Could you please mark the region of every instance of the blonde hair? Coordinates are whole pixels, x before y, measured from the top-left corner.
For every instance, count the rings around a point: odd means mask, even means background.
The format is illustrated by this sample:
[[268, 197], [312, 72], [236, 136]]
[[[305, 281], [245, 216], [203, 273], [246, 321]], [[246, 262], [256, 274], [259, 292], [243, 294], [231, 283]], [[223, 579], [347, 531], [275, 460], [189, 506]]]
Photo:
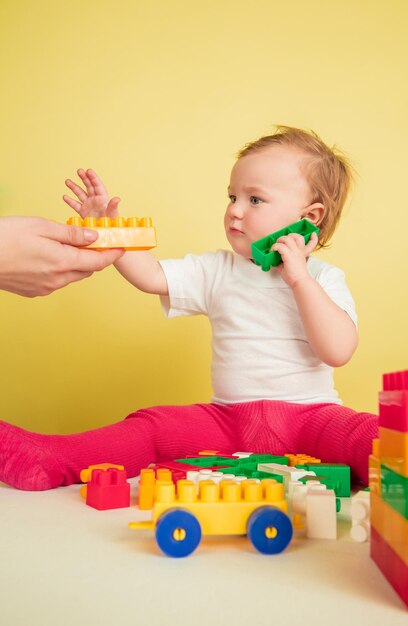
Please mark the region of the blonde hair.
[[246, 144], [237, 154], [238, 159], [243, 157], [250, 153], [264, 149], [277, 144], [295, 147], [304, 152], [305, 156], [302, 168], [311, 190], [312, 197], [311, 204], [317, 202], [323, 204], [325, 210], [323, 218], [319, 226], [320, 230], [318, 248], [327, 246], [337, 226], [349, 192], [353, 182], [353, 168], [347, 159], [335, 146], [331, 148], [326, 145], [314, 131], [279, 125], [273, 135], [264, 136], [253, 142]]

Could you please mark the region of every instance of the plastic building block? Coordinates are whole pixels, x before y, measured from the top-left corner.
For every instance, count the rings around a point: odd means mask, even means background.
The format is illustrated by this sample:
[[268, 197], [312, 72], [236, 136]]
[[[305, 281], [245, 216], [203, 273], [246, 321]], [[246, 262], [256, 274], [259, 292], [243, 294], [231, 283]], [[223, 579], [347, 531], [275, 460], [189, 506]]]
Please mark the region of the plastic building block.
[[[273, 480], [244, 480], [241, 484], [226, 479], [217, 484], [211, 480], [204, 480], [199, 483], [199, 493], [197, 494], [195, 482], [188, 480], [178, 480], [177, 487], [171, 482], [157, 481], [152, 521], [146, 522], [134, 522], [129, 524], [130, 528], [156, 529], [156, 541], [164, 553], [174, 557], [185, 556], [193, 551], [199, 543], [202, 535], [248, 535], [256, 549], [267, 554], [280, 552], [290, 543], [293, 531], [287, 512], [287, 503], [284, 497], [283, 485]], [[175, 515], [175, 513], [186, 513], [189, 515]], [[258, 515], [252, 516], [258, 510]]]
[[156, 478], [155, 471], [152, 469], [146, 468], [141, 470], [139, 482], [139, 500], [138, 504], [140, 510], [149, 510], [153, 508], [155, 490]]
[[306, 496], [306, 508], [307, 538], [332, 539], [337, 539], [336, 508], [336, 497], [334, 491], [313, 487], [308, 490]]
[[380, 450], [380, 457], [381, 463], [402, 476], [408, 477], [408, 433], [406, 433], [382, 427], [379, 428]]
[[380, 495], [381, 491], [381, 463], [379, 457], [379, 439], [373, 439], [373, 453], [369, 457], [369, 484], [370, 492]]
[[216, 484], [220, 484], [222, 480], [229, 480], [234, 482], [238, 484], [241, 484], [243, 480], [248, 480], [247, 476], [242, 476], [231, 474], [225, 474], [222, 472], [209, 469], [204, 469], [197, 471], [187, 471], [187, 480], [190, 480], [196, 484], [197, 494], [199, 490], [199, 485], [201, 481], [206, 480], [213, 480]]
[[383, 376], [383, 391], [408, 390], [408, 370], [399, 371], [385, 374]]
[[385, 466], [386, 465], [381, 465], [381, 496], [384, 501], [397, 511], [408, 520], [408, 477], [401, 476]]
[[407, 504], [408, 466], [408, 431], [407, 427], [408, 417], [408, 370], [383, 375], [383, 389], [379, 394], [379, 439], [373, 441], [373, 452], [369, 459], [369, 473], [371, 512], [370, 516], [371, 526], [371, 557], [408, 606], [408, 508]]
[[350, 535], [353, 540], [357, 542], [367, 542], [370, 536], [370, 492], [365, 490], [361, 490], [354, 495], [351, 499], [351, 507], [350, 509], [352, 521], [352, 525]]
[[[99, 464], [87, 466], [89, 467], [80, 471], [80, 478], [83, 483], [88, 483], [91, 479], [93, 469], [99, 469], [105, 471], [111, 468], [114, 468], [119, 470], [123, 470], [125, 469], [123, 465], [119, 465], [109, 463]], [[83, 485], [80, 490], [80, 495], [86, 500], [87, 489], [87, 485]]]
[[321, 460], [311, 456], [304, 454], [286, 454], [285, 456], [287, 457], [289, 462], [289, 466], [303, 465], [309, 463], [321, 463]]
[[381, 535], [375, 528], [371, 527], [370, 555], [388, 581], [408, 607], [408, 567], [387, 543]]
[[96, 469], [92, 470], [91, 480], [87, 484], [86, 504], [98, 510], [106, 510], [120, 508], [125, 508], [130, 506], [130, 485], [126, 480], [126, 471], [114, 468], [110, 468], [106, 470]]
[[99, 250], [114, 248], [123, 248], [127, 250], [147, 250], [156, 247], [156, 234], [150, 217], [136, 218], [138, 217], [123, 218], [119, 217], [115, 218], [103, 217], [98, 219], [94, 217], [88, 217], [83, 219], [77, 215], [68, 219], [67, 223], [72, 225], [90, 228], [98, 232], [98, 240], [84, 247]]
[[324, 476], [330, 480], [334, 485], [334, 489], [338, 497], [350, 497], [350, 468], [348, 465], [340, 464], [318, 463], [308, 463], [302, 466], [298, 465], [295, 467], [307, 469], [309, 471], [313, 471], [318, 476]]
[[238, 452], [234, 452], [232, 456], [234, 457], [243, 458], [247, 458], [254, 454], [255, 453], [249, 452], [244, 452], [236, 451]]
[[308, 538], [321, 539], [337, 539], [336, 501], [336, 497], [333, 490], [327, 490], [326, 486], [316, 481], [310, 481], [307, 485], [300, 482], [296, 482], [292, 484], [291, 496], [289, 500], [291, 510], [294, 520], [299, 528], [306, 527], [306, 535]]
[[379, 426], [402, 432], [408, 432], [408, 389], [402, 390], [392, 390], [379, 392]]
[[289, 485], [290, 481], [295, 481], [305, 476], [311, 476], [315, 477], [316, 475], [314, 472], [306, 470], [291, 466], [286, 466], [274, 463], [260, 463], [257, 470], [272, 474], [282, 475], [285, 487], [285, 491], [287, 492]]
[[309, 242], [312, 233], [319, 234], [319, 228], [315, 227], [309, 220], [303, 219], [285, 228], [275, 232], [253, 243], [251, 247], [253, 259], [256, 265], [260, 265], [263, 271], [269, 271], [272, 265], [274, 267], [279, 265], [282, 260], [281, 255], [275, 251], [271, 251], [271, 248], [280, 237], [293, 233], [301, 234], [304, 238], [306, 244]]
[[378, 495], [371, 493], [371, 524], [388, 544], [399, 556], [408, 566], [408, 520], [406, 519], [391, 507], [383, 500]]

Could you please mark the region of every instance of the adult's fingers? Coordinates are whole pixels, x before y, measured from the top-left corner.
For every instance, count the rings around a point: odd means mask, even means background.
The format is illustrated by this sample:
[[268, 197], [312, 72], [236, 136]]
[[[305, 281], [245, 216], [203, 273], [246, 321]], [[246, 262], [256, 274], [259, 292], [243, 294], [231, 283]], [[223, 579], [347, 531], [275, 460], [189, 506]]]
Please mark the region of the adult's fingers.
[[73, 246], [85, 246], [95, 241], [99, 237], [96, 231], [89, 229], [44, 220], [44, 226], [39, 234], [50, 239], [57, 241], [63, 244], [67, 244]]
[[109, 250], [100, 251], [88, 250], [76, 250], [76, 256], [75, 263], [72, 269], [83, 272], [90, 272], [99, 271], [117, 261], [126, 252], [122, 249], [111, 249]]

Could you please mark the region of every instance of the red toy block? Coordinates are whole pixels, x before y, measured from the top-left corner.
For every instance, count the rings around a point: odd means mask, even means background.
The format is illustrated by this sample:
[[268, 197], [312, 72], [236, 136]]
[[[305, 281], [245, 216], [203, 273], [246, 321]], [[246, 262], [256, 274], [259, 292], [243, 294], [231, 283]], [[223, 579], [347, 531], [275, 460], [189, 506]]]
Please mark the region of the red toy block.
[[404, 390], [408, 390], [408, 370], [398, 371], [399, 372], [388, 373], [383, 375], [383, 391], [389, 391], [397, 390], [399, 391]]
[[126, 508], [130, 506], [130, 484], [126, 479], [127, 475], [125, 470], [120, 470], [113, 468], [104, 471], [96, 468], [92, 472], [91, 479], [87, 485], [86, 504], [98, 510], [106, 510], [120, 508]]
[[379, 393], [379, 426], [402, 432], [408, 432], [408, 390], [387, 390]]
[[371, 557], [406, 605], [408, 606], [408, 567], [387, 543], [379, 533], [371, 525], [371, 534], [370, 553]]

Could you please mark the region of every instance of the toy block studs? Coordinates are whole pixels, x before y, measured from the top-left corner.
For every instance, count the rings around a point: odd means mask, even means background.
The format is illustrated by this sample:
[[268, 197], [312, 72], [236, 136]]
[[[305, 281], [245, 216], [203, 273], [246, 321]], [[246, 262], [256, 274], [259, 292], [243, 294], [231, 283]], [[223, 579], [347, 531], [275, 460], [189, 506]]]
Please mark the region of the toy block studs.
[[123, 248], [127, 250], [148, 250], [156, 247], [156, 233], [150, 217], [143, 217], [115, 218], [103, 217], [98, 219], [95, 217], [89, 217], [82, 219], [78, 215], [68, 218], [67, 223], [75, 226], [91, 228], [97, 231], [98, 235], [98, 240], [84, 247], [92, 249], [99, 250], [114, 248]]
[[105, 471], [100, 469], [96, 469], [92, 470], [91, 480], [87, 484], [86, 504], [98, 510], [106, 510], [120, 508], [126, 508], [130, 506], [130, 485], [126, 479], [127, 474], [125, 470], [119, 470], [115, 468], [110, 468]]

